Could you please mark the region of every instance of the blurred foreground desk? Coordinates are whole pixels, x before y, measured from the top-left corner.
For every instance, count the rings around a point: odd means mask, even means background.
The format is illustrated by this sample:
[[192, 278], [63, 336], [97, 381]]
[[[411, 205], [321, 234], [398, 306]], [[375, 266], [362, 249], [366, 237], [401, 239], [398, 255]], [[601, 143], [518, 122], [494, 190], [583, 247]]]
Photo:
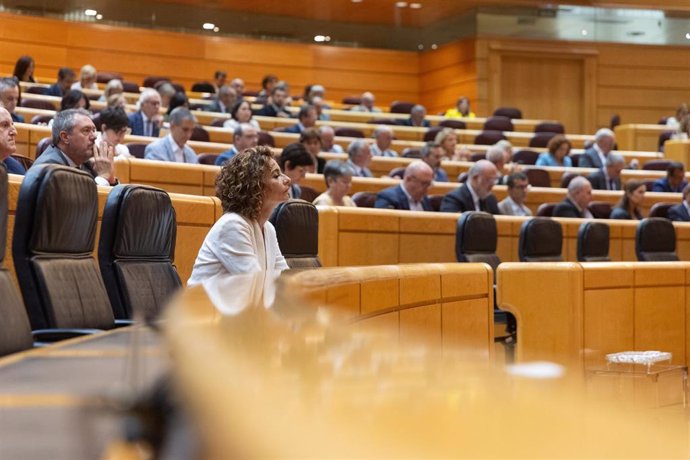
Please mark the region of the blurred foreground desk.
[[[167, 364], [158, 335], [144, 326], [132, 326], [102, 333], [94, 336], [66, 341], [57, 345], [9, 356], [0, 360], [0, 459], [95, 459], [101, 457], [107, 445], [122, 436], [121, 415], [115, 402], [123, 402], [149, 387], [166, 370]], [[135, 358], [132, 352], [134, 348], [138, 350]]]

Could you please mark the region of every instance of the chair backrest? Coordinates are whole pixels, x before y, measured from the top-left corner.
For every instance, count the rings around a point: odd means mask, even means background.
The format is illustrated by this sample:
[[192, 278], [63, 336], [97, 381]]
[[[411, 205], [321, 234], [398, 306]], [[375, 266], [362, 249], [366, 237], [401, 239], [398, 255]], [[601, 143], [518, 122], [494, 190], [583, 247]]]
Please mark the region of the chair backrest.
[[52, 115], [36, 115], [31, 118], [30, 122], [31, 124], [40, 125], [46, 125], [50, 123], [50, 121], [55, 117]]
[[542, 217], [537, 217], [524, 221], [520, 228], [518, 253], [520, 262], [547, 262], [562, 261], [562, 245], [563, 241], [561, 224], [553, 219]]
[[665, 131], [660, 134], [658, 140], [658, 151], [663, 153], [664, 149], [664, 145], [667, 140], [670, 140], [673, 135], [674, 131]]
[[217, 118], [212, 121], [211, 124], [212, 127], [218, 127], [222, 128], [227, 120], [228, 119], [222, 118]]
[[560, 123], [556, 122], [541, 122], [536, 125], [534, 131], [536, 133], [542, 133], [547, 132], [559, 134], [564, 134], [565, 132], [564, 126]]
[[513, 119], [521, 119], [522, 115], [521, 110], [511, 107], [499, 107], [494, 111], [493, 116], [502, 116], [507, 117]]
[[519, 164], [530, 165], [535, 165], [540, 153], [536, 151], [527, 149], [523, 149], [516, 152], [512, 154], [512, 161]]
[[130, 153], [132, 155], [137, 158], [142, 159], [145, 157], [145, 152], [146, 146], [149, 144], [143, 143], [126, 143], [125, 145], [127, 146]]
[[401, 124], [398, 120], [394, 119], [386, 118], [374, 118], [369, 120], [365, 123], [371, 124], [392, 125], [399, 125]]
[[655, 217], [668, 218], [668, 212], [669, 208], [677, 204], [678, 203], [659, 202], [652, 205], [650, 209], [648, 217]]
[[408, 158], [412, 158], [421, 159], [422, 157], [421, 153], [421, 149], [408, 147], [409, 148], [405, 148], [402, 152], [401, 157]]
[[38, 99], [24, 99], [21, 103], [21, 107], [45, 110], [55, 111], [56, 109], [55, 105], [52, 102]]
[[492, 116], [487, 119], [483, 127], [483, 131], [506, 131], [510, 132], [514, 130], [513, 124], [510, 118], [505, 116]]
[[527, 176], [529, 184], [534, 187], [551, 187], [551, 180], [548, 171], [538, 168], [528, 168], [523, 171]]
[[486, 154], [485, 152], [481, 152], [479, 153], [474, 153], [470, 155], [470, 161], [472, 162], [476, 162], [486, 158]]
[[258, 134], [258, 145], [266, 146], [275, 147], [275, 141], [272, 135], [269, 133], [265, 131], [259, 131]]
[[438, 126], [434, 126], [434, 127], [427, 129], [428, 130], [424, 133], [423, 140], [425, 142], [430, 142], [434, 141], [437, 135], [443, 128], [444, 127]]
[[312, 202], [319, 196], [319, 192], [317, 192], [314, 188], [307, 186], [300, 186], [301, 193], [300, 194], [300, 199], [311, 203]]
[[343, 127], [339, 127], [334, 130], [336, 136], [343, 137], [365, 138], [364, 134], [361, 130], [354, 128]]
[[210, 142], [210, 136], [207, 130], [200, 126], [195, 126], [192, 133], [190, 140], [195, 141], [206, 142]]
[[535, 148], [543, 148], [547, 146], [549, 141], [557, 134], [553, 132], [536, 132], [529, 141], [528, 146]]
[[565, 172], [562, 177], [561, 179], [560, 188], [566, 188], [568, 187], [570, 182], [576, 177], [580, 175], [580, 174], [572, 172]]
[[33, 329], [54, 328], [95, 328], [104, 329], [113, 327], [113, 312], [93, 255], [98, 209], [97, 187], [91, 175], [76, 168], [47, 164], [33, 167], [27, 171], [19, 192], [13, 239], [13, 256], [17, 276], [31, 324]]
[[139, 185], [117, 185], [108, 195], [103, 214], [98, 251], [98, 256], [101, 273], [112, 307], [115, 319], [130, 319], [139, 314], [148, 319], [156, 317], [162, 310], [170, 295], [182, 285], [173, 263], [176, 234], [176, 215], [169, 196], [165, 191], [151, 187]]
[[555, 209], [556, 207], [559, 203], [543, 203], [541, 204], [540, 204], [536, 211], [535, 216], [542, 217], [552, 217]]
[[402, 179], [404, 177], [404, 173], [406, 168], [401, 166], [402, 167], [397, 167], [391, 170], [388, 174], [389, 177], [398, 178]]
[[444, 196], [445, 195], [439, 195], [433, 194], [435, 195], [430, 195], [428, 196], [431, 207], [433, 211], [438, 212], [440, 211], [440, 209]]
[[572, 166], [574, 167], [578, 167], [579, 163], [579, 159], [585, 154], [583, 153], [570, 153], [569, 156], [571, 158]]
[[415, 104], [415, 103], [399, 101], [394, 101], [390, 107], [390, 112], [395, 113], [410, 114], [411, 111]]
[[98, 71], [97, 74], [96, 79], [97, 83], [107, 83], [111, 80], [116, 79], [122, 80], [123, 76], [119, 73], [115, 72], [102, 72]]
[[149, 76], [144, 79], [142, 86], [145, 87], [149, 87], [154, 88], [158, 83], [163, 82], [170, 82], [170, 78], [169, 77], [157, 76]]
[[216, 89], [215, 88], [211, 83], [205, 81], [203, 82], [197, 82], [192, 85], [191, 90], [192, 92], [211, 93], [215, 93]]
[[667, 160], [652, 160], [643, 164], [642, 167], [643, 170], [665, 171], [673, 161]]
[[497, 228], [495, 219], [491, 214], [479, 211], [470, 211], [464, 213], [458, 218], [456, 236], [456, 257], [459, 262], [483, 262], [489, 264], [495, 272], [496, 269], [500, 263], [500, 258], [496, 255], [497, 239]]
[[129, 93], [138, 93], [140, 92], [140, 88], [138, 84], [133, 82], [125, 81], [122, 82], [124, 92]]
[[52, 143], [52, 138], [50, 137], [45, 137], [40, 139], [35, 148], [35, 158], [37, 159]]
[[583, 262], [601, 262], [610, 261], [609, 252], [609, 226], [603, 222], [586, 221], [580, 225], [578, 232], [577, 245], [577, 260]]
[[499, 141], [507, 139], [507, 137], [500, 131], [483, 131], [475, 137], [474, 144], [479, 145], [493, 145]]
[[377, 194], [372, 192], [367, 192], [363, 191], [361, 192], [356, 192], [352, 197], [352, 199], [357, 206], [358, 207], [373, 208], [375, 203]]
[[28, 157], [22, 155], [16, 154], [11, 154], [10, 156], [22, 164], [22, 165], [27, 171], [33, 164], [34, 160]]
[[34, 94], [45, 95], [49, 88], [45, 87], [37, 86], [32, 86], [34, 87], [22, 88], [23, 93], [24, 92], [30, 94]]
[[203, 153], [198, 155], [198, 163], [200, 164], [211, 165], [215, 165], [215, 161], [219, 156], [218, 154], [208, 153]]
[[439, 122], [439, 126], [445, 127], [449, 127], [455, 129], [466, 129], [466, 124], [465, 122], [461, 120], [449, 119], [445, 119]]
[[7, 235], [8, 205], [8, 175], [3, 163], [0, 167], [0, 239], [3, 243], [0, 246], [0, 295], [2, 299], [0, 303], [0, 356], [30, 348], [33, 342], [29, 323], [23, 303], [14, 285], [9, 271], [4, 267], [5, 251]]
[[645, 218], [641, 220], [637, 227], [635, 243], [636, 249], [636, 254], [639, 261], [678, 261], [679, 259], [676, 253], [676, 237], [675, 230], [671, 221], [667, 219], [658, 217]]
[[278, 243], [282, 253], [287, 263], [290, 268], [317, 268], [321, 266], [318, 256], [318, 211], [314, 205], [300, 200], [289, 200], [278, 205], [270, 218], [271, 223], [275, 226]]
[[612, 203], [603, 201], [593, 201], [588, 204], [588, 209], [594, 218], [601, 219], [608, 219], [610, 216], [613, 207]]
[[342, 99], [342, 103], [344, 104], [351, 105], [360, 105], [361, 103], [361, 97], [359, 96], [347, 96]]

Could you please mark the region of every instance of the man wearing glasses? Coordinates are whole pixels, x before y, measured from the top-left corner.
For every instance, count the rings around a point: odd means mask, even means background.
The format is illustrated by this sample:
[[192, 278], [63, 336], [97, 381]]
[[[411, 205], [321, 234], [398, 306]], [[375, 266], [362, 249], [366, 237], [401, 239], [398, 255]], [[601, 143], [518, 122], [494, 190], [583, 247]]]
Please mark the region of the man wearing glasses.
[[441, 204], [440, 211], [447, 212], [484, 211], [493, 214], [500, 214], [495, 196], [491, 192], [492, 188], [497, 182], [499, 176], [496, 166], [488, 160], [480, 160], [468, 171], [468, 179], [466, 183], [444, 196]]
[[410, 210], [419, 211], [433, 211], [431, 203], [426, 194], [427, 190], [433, 184], [433, 171], [429, 165], [421, 160], [415, 160], [409, 164], [405, 170], [403, 179], [400, 185], [388, 188], [378, 192], [374, 207], [376, 208]]
[[129, 125], [133, 135], [152, 137], [159, 137], [162, 118], [160, 113], [161, 101], [161, 96], [155, 89], [147, 88], [141, 94], [137, 106], [139, 110], [133, 114], [129, 115]]
[[508, 197], [498, 203], [498, 208], [501, 214], [505, 215], [524, 216], [531, 216], [532, 214], [531, 210], [525, 205], [525, 201], [529, 188], [528, 178], [525, 173], [519, 172], [508, 175], [507, 184]]

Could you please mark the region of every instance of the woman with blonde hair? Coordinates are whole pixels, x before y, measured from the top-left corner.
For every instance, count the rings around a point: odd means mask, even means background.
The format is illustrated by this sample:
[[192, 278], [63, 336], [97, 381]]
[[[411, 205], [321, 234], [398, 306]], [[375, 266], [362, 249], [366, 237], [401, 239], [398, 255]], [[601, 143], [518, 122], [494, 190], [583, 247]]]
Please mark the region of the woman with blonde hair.
[[290, 179], [282, 173], [269, 147], [258, 146], [240, 152], [232, 157], [222, 168], [216, 182], [216, 195], [220, 200], [224, 213], [211, 229], [205, 239], [196, 259], [188, 285], [195, 285], [212, 277], [264, 271], [271, 276], [276, 276], [288, 267], [278, 245], [275, 229], [268, 220], [275, 207], [280, 203], [287, 200], [290, 187]]
[[467, 148], [456, 149], [458, 138], [457, 133], [451, 128], [445, 128], [439, 131], [434, 140], [435, 144], [439, 145], [442, 149], [445, 157], [450, 160], [461, 161], [469, 161], [471, 157], [471, 153]]

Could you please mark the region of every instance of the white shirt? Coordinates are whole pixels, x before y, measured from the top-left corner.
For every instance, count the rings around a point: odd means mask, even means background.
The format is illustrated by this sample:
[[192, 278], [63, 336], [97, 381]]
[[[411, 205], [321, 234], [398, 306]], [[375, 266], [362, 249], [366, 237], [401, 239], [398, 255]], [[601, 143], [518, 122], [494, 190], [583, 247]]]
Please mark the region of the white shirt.
[[480, 202], [480, 198], [479, 197], [473, 189], [469, 180], [467, 182], [468, 190], [469, 190], [473, 200], [474, 206], [475, 211], [480, 211], [481, 209]]
[[380, 149], [376, 143], [374, 143], [370, 145], [370, 149], [373, 156], [393, 157], [397, 157], [399, 156], [396, 151], [395, 151], [391, 149], [387, 149], [383, 151]]
[[606, 157], [600, 147], [595, 143], [593, 147], [601, 161], [602, 167], [605, 171], [606, 163]]
[[213, 226], [206, 237], [196, 259], [191, 276], [188, 282], [188, 286], [196, 285], [207, 279], [221, 275], [231, 275], [264, 271], [269, 275], [276, 276], [288, 266], [279, 248], [274, 227], [270, 222], [265, 222], [262, 232], [257, 221], [246, 219], [237, 213], [225, 213]]
[[[232, 118], [230, 118], [224, 122], [223, 127], [229, 129], [233, 131], [240, 125], [240, 122]], [[257, 131], [260, 131], [260, 126], [258, 122], [254, 119], [252, 117], [247, 123], [254, 127]]]
[[166, 140], [170, 145], [175, 158], [175, 162], [185, 163], [184, 149], [179, 146], [174, 140], [171, 134], [166, 135]]

